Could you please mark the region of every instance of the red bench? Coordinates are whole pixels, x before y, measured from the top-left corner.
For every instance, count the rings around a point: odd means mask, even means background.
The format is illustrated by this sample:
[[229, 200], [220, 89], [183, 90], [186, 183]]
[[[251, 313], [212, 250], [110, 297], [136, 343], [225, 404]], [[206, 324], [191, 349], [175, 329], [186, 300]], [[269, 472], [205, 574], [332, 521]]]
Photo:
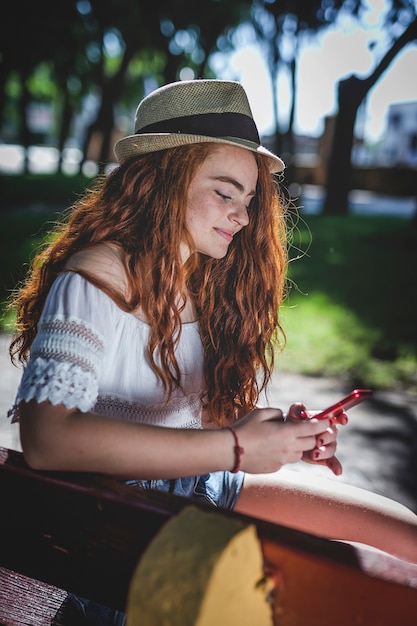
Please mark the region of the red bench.
[[[139, 492], [111, 478], [89, 474], [37, 472], [30, 469], [19, 452], [0, 448], [1, 531], [0, 536], [0, 624], [11, 626], [61, 625], [67, 590], [121, 610], [127, 610], [127, 592], [137, 563], [150, 541], [169, 519], [191, 503], [188, 499], [163, 493]], [[276, 623], [285, 625], [350, 626], [357, 623], [387, 625], [415, 626], [417, 611], [417, 567], [371, 551], [358, 551], [350, 546], [232, 513], [218, 511], [219, 515], [234, 516], [256, 525], [266, 563], [279, 583], [273, 598], [273, 609]], [[193, 503], [196, 507], [213, 512], [211, 507]]]

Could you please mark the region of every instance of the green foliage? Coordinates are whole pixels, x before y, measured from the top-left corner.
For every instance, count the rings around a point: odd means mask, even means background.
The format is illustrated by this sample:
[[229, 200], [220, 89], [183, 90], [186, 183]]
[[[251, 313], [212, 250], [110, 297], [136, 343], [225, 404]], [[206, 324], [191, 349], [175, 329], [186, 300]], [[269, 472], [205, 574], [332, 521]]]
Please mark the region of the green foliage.
[[28, 212], [28, 211], [17, 210], [14, 212], [0, 213], [0, 314], [1, 320], [0, 329], [4, 331], [11, 331], [14, 323], [14, 316], [13, 311], [7, 309], [8, 301], [13, 292], [24, 280], [30, 268], [30, 264], [40, 247], [46, 240], [55, 223], [59, 222], [60, 214], [52, 213], [45, 210]]
[[290, 265], [290, 279], [294, 283], [282, 311], [282, 320], [287, 336], [287, 347], [278, 360], [280, 368], [316, 375], [321, 374], [344, 377], [354, 382], [375, 387], [390, 388], [405, 386], [417, 389], [417, 283], [412, 278], [417, 256], [417, 229], [406, 220], [394, 218], [348, 216], [344, 217], [315, 216], [306, 218], [294, 231], [293, 252], [294, 261]]
[[75, 176], [60, 174], [51, 175], [47, 174], [42, 175], [36, 174], [27, 174], [22, 176], [10, 175], [0, 175], [0, 212], [3, 208], [8, 211], [16, 205], [56, 205], [62, 207], [67, 206], [73, 202], [80, 193], [90, 184], [92, 179], [80, 174]]
[[58, 88], [53, 76], [53, 71], [52, 62], [47, 63], [42, 63], [37, 66], [31, 76], [29, 77], [27, 86], [34, 100], [47, 100], [52, 101], [60, 95]]
[[16, 98], [20, 97], [22, 90], [22, 86], [20, 78], [16, 72], [11, 72], [8, 79], [5, 84], [5, 94], [11, 98]]

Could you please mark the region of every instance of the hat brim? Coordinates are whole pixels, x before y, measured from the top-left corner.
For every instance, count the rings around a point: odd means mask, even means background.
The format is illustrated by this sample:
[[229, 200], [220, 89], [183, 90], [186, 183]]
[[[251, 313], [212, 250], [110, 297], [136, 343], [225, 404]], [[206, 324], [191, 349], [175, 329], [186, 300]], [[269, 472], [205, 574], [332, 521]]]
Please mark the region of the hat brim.
[[275, 173], [282, 172], [285, 168], [284, 162], [276, 155], [264, 147], [243, 139], [232, 137], [213, 137], [202, 135], [179, 133], [154, 133], [150, 134], [138, 134], [125, 137], [119, 140], [114, 147], [114, 152], [119, 163], [121, 164], [131, 157], [138, 155], [180, 146], [201, 143], [219, 143], [241, 147], [251, 151], [266, 159], [271, 173]]

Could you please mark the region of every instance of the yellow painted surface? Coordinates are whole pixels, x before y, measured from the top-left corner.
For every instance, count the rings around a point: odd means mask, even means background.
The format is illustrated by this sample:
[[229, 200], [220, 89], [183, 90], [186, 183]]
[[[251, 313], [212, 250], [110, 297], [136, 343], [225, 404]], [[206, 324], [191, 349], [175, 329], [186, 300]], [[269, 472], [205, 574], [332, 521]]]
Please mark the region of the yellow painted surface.
[[272, 610], [266, 599], [271, 586], [264, 578], [262, 549], [254, 526], [214, 513], [204, 512], [192, 507], [187, 507], [177, 516], [169, 521], [154, 539], [141, 559], [132, 579], [128, 599], [127, 626], [142, 624], [149, 626], [267, 626], [272, 626]]

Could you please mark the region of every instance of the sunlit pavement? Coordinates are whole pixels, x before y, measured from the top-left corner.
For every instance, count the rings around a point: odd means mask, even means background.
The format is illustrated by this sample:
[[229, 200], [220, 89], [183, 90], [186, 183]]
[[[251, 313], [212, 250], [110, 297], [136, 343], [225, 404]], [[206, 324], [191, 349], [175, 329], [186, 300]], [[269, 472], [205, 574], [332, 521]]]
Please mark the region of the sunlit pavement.
[[[49, 146], [31, 146], [27, 150], [28, 168], [29, 174], [51, 174], [56, 172], [59, 161], [59, 152], [57, 148]], [[20, 174], [24, 173], [25, 153], [23, 146], [12, 144], [0, 144], [0, 174]], [[79, 169], [79, 165], [82, 159], [82, 152], [77, 146], [65, 148], [62, 153], [62, 172], [69, 175], [78, 173]], [[87, 160], [84, 164], [82, 170], [85, 175], [90, 176], [94, 176], [98, 171], [97, 164], [91, 160]]]
[[18, 426], [15, 424], [11, 425], [10, 421], [7, 417], [7, 412], [12, 404], [17, 387], [21, 374], [21, 370], [11, 364], [8, 353], [10, 341], [9, 335], [0, 333], [0, 445], [6, 447], [13, 449], [20, 449]]
[[[417, 212], [417, 197], [403, 197], [387, 196], [364, 190], [353, 190], [349, 196], [350, 214], [375, 215], [395, 215], [406, 218], [412, 217]], [[42, 146], [30, 146], [27, 153], [29, 165], [29, 172], [34, 174], [49, 173], [54, 173], [57, 167], [59, 156], [58, 150], [54, 147]], [[24, 162], [24, 150], [22, 146], [10, 144], [0, 144], [0, 174], [19, 174], [23, 172]], [[299, 196], [303, 214], [315, 214], [319, 212], [324, 198], [324, 191], [322, 187], [311, 185], [292, 185], [294, 194]], [[69, 175], [77, 173], [82, 156], [81, 150], [76, 146], [63, 149], [63, 172]], [[97, 172], [97, 165], [91, 161], [86, 161], [83, 167], [83, 173], [89, 176], [94, 176]], [[109, 164], [110, 170], [114, 164]]]
[[[349, 195], [349, 200], [350, 214], [355, 215], [393, 215], [404, 218], [412, 218], [417, 211], [417, 197], [404, 197], [388, 196], [365, 190], [352, 190]], [[304, 185], [300, 190], [301, 201], [300, 203], [303, 213], [313, 215], [320, 213], [324, 198], [324, 188], [312, 185]]]

